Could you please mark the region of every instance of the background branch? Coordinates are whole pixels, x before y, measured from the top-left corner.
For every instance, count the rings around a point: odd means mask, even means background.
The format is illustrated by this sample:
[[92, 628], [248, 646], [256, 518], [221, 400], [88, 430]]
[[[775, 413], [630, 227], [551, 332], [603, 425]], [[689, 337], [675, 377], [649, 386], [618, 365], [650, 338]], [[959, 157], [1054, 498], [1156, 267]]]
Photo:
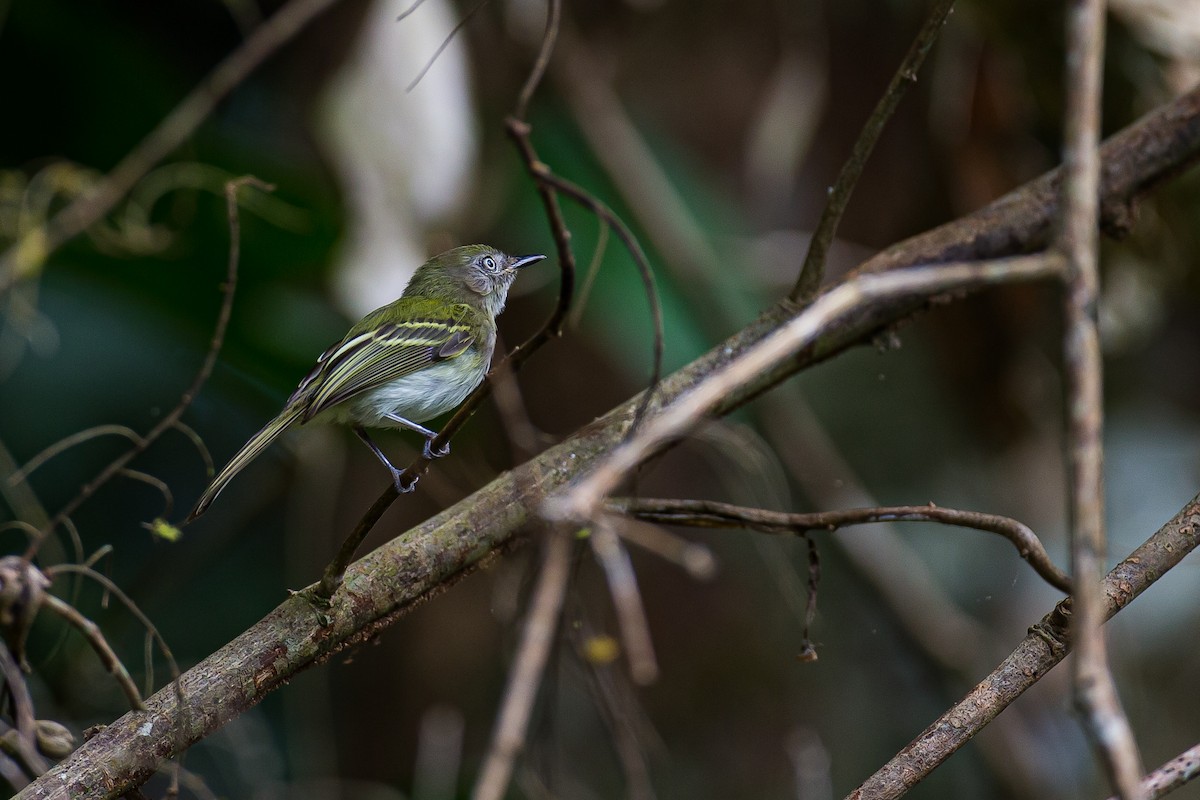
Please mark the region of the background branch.
[[704, 500], [680, 500], [649, 498], [615, 499], [608, 504], [609, 508], [645, 521], [686, 527], [717, 528], [737, 527], [771, 533], [803, 533], [816, 530], [832, 531], [846, 526], [884, 522], [911, 521], [932, 522], [975, 529], [1003, 536], [1015, 546], [1020, 556], [1028, 562], [1041, 577], [1053, 586], [1067, 593], [1071, 591], [1070, 580], [1051, 560], [1040, 540], [1029, 527], [1017, 520], [997, 515], [930, 505], [918, 506], [891, 506], [804, 513], [787, 513]]

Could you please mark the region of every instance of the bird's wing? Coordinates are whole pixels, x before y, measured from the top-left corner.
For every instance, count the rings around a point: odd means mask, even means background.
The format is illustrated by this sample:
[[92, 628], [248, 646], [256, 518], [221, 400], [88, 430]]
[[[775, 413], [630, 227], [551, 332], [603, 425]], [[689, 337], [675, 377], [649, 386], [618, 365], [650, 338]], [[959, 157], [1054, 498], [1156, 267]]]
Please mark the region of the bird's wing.
[[459, 308], [444, 318], [419, 318], [398, 322], [387, 322], [360, 332], [352, 331], [345, 339], [322, 354], [317, 364], [289, 399], [289, 405], [295, 403], [304, 407], [302, 422], [306, 422], [323, 411], [360, 393], [391, 382], [442, 361], [459, 356], [473, 344], [475, 339]]

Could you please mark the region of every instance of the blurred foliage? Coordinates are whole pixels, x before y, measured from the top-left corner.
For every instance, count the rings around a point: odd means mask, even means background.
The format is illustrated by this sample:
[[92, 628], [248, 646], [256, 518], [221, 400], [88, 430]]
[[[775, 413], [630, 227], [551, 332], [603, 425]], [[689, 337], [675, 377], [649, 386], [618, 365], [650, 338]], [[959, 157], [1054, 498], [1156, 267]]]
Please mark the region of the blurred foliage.
[[[702, 584], [644, 552], [633, 552], [663, 673], [659, 684], [634, 693], [620, 663], [595, 653], [616, 631], [598, 570], [582, 555], [569, 621], [513, 797], [538, 797], [534, 773], [559, 797], [620, 797], [627, 791], [612, 728], [636, 738], [659, 798], [821, 798], [849, 791], [976, 681], [1056, 599], [1003, 544], [969, 532], [913, 525], [901, 531], [960, 608], [987, 634], [973, 672], [956, 674], [918, 648], [876, 591], [826, 538], [815, 664], [796, 662], [802, 618], [791, 597], [807, 572], [802, 546], [720, 531], [701, 535], [721, 563], [718, 578]], [[15, 467], [75, 431], [110, 422], [144, 432], [174, 405], [205, 357], [230, 247], [220, 176], [251, 173], [278, 187], [265, 206], [243, 208], [241, 267], [231, 325], [214, 374], [185, 416], [219, 464], [271, 416], [320, 352], [349, 325], [328, 300], [329, 270], [346, 228], [339, 185], [310, 131], [317, 91], [353, 43], [365, 3], [346, 0], [249, 78], [141, 190], [143, 199], [53, 256], [40, 278], [1, 299], [0, 443]], [[666, 320], [666, 367], [680, 367], [744, 323], [790, 285], [829, 182], [919, 23], [920, 3], [629, 2], [568, 3], [569, 29], [555, 60], [572, 60], [572, 42], [588, 48], [665, 177], [712, 254], [705, 264], [663, 247], [584, 134], [590, 124], [552, 74], [533, 104], [534, 139], [545, 162], [608, 203], [633, 227], [652, 258]], [[947, 306], [901, 329], [902, 349], [858, 349], [793, 381], [844, 458], [880, 502], [934, 502], [1014, 515], [1030, 524], [1064, 560], [1057, 294], [1043, 286], [1006, 289]], [[432, 719], [462, 720], [462, 797], [486, 748], [533, 562], [527, 546], [400, 621], [374, 646], [307, 673], [192, 751], [185, 763], [225, 797], [401, 797], [426, 778], [413, 764]], [[100, 565], [155, 621], [184, 667], [204, 657], [312, 579], [387, 478], [343, 432], [302, 431], [243, 473], [204, 520], [173, 543], [142, 528], [149, 520], [179, 521], [205, 482], [204, 460], [186, 436], [171, 431], [132, 465], [169, 485], [174, 507], [145, 484], [117, 479], [73, 515], [86, 554], [113, 545]], [[248, 3], [12, 0], [1, 15], [0, 244], [30, 223], [28, 200], [64, 174], [77, 185], [110, 168], [238, 41]], [[1060, 129], [1062, 44], [1057, 10], [1025, 0], [1014, 3], [963, 2], [864, 173], [832, 254], [838, 275], [867, 253], [977, 207], [1055, 164]], [[1132, 238], [1105, 246], [1112, 556], [1121, 556], [1179, 508], [1200, 486], [1199, 180], [1193, 171], [1147, 200]], [[532, 359], [519, 377], [531, 420], [550, 437], [566, 435], [640, 389], [650, 373], [650, 315], [633, 262], [611, 235], [579, 327]], [[489, 5], [465, 28], [481, 142], [478, 177], [462, 223], [425, 231], [429, 243], [489, 241], [521, 253], [554, 251], [539, 203], [501, 128], [532, 58], [513, 5]], [[1100, 797], [1102, 786], [1055, 673], [910, 796], [917, 798]], [[1119, 681], [1150, 765], [1196, 742], [1196, 568], [1185, 563], [1113, 624]], [[655, 462], [639, 479], [640, 492], [799, 509], [814, 505], [765, 434], [762, 402]], [[30, 647], [38, 713], [80, 730], [121, 713], [121, 696], [79, 637], [41, 619]], [[489, 406], [475, 417], [418, 491], [391, 511], [372, 541], [394, 536], [512, 465], [499, 415]], [[769, 191], [747, 176], [754, 125], [769, 109], [771, 80], [792, 55], [818, 93], [796, 97], [811, 135]], [[1105, 128], [1114, 131], [1169, 96], [1161, 57], [1113, 20], [1106, 77]], [[109, 436], [76, 446], [33, 471], [28, 485], [50, 515], [127, 444]], [[552, 268], [522, 277], [500, 327], [509, 346], [534, 332], [558, 289]], [[143, 630], [86, 583], [77, 604], [100, 625], [140, 682]], [[597, 220], [563, 200], [581, 272], [601, 240]], [[29, 515], [7, 492], [0, 521]], [[389, 453], [416, 447], [410, 436], [383, 437]], [[23, 549], [20, 532], [8, 530], [6, 553]], [[66, 543], [46, 559], [78, 558]]]

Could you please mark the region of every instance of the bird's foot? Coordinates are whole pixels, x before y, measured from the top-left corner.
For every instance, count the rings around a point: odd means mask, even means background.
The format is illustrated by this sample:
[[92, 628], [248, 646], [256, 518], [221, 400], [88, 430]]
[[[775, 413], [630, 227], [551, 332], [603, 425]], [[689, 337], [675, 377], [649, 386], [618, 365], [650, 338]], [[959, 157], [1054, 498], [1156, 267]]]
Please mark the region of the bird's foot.
[[418, 480], [418, 476], [412, 476], [410, 482], [406, 485], [403, 480], [404, 472], [405, 471], [393, 468], [392, 473], [393, 484], [398, 494], [405, 494], [415, 491], [415, 487]]
[[433, 438], [430, 438], [425, 440], [423, 451], [425, 458], [431, 460], [449, 455], [450, 449], [449, 443], [444, 444], [442, 447], [435, 451], [432, 447]]

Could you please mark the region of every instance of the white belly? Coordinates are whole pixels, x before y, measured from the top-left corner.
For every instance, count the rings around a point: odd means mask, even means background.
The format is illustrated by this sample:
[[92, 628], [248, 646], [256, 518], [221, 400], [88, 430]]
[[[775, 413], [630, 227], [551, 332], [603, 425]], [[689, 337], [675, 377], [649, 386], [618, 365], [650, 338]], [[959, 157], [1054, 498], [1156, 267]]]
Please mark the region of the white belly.
[[319, 421], [362, 425], [366, 427], [399, 427], [385, 417], [389, 414], [394, 414], [418, 424], [447, 412], [461, 404], [481, 382], [486, 372], [487, 360], [480, 359], [480, 369], [464, 371], [459, 359], [453, 359], [421, 370], [392, 383], [364, 392], [316, 416]]

